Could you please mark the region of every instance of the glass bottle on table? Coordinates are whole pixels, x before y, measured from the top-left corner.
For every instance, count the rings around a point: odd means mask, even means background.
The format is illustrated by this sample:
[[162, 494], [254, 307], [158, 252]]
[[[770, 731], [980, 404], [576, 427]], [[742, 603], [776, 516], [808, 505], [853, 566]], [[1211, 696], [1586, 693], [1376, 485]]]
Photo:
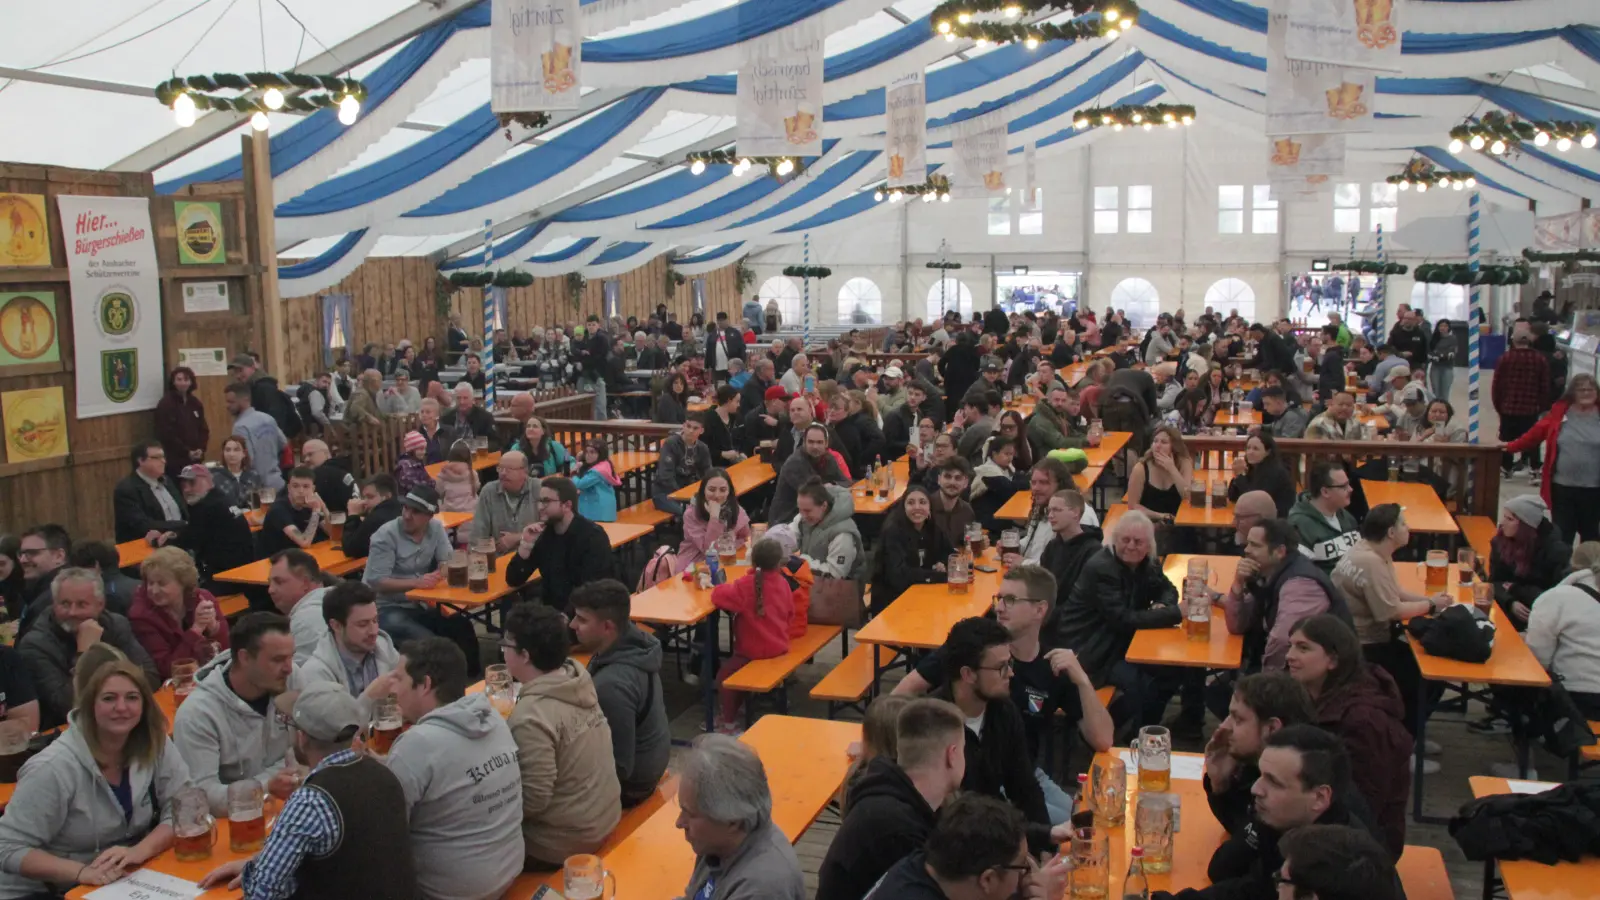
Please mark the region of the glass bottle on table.
[[1130, 849], [1130, 865], [1124, 881], [1122, 894], [1123, 900], [1149, 900], [1150, 895], [1149, 882], [1144, 870], [1143, 855], [1143, 847], [1135, 846]]

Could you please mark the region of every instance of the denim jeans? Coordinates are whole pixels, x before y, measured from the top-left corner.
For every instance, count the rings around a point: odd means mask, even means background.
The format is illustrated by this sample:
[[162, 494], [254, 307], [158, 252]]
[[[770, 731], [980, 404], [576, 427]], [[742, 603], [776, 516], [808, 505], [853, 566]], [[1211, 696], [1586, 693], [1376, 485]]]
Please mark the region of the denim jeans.
[[667, 512], [675, 517], [682, 517], [686, 507], [685, 503], [671, 498], [670, 492], [662, 490], [653, 490], [651, 498], [656, 508], [661, 511]]
[[1436, 362], [1430, 366], [1428, 373], [1430, 388], [1435, 398], [1449, 402], [1454, 378], [1454, 368]]
[[460, 616], [446, 617], [435, 608], [408, 603], [379, 605], [380, 628], [388, 634], [397, 648], [402, 648], [407, 641], [444, 637], [455, 643], [462, 649], [467, 661], [469, 673], [477, 674], [480, 670], [479, 651], [476, 633], [470, 621]]
[[608, 417], [607, 410], [606, 383], [603, 375], [595, 376], [580, 376], [577, 385], [580, 391], [586, 391], [594, 393], [594, 421], [606, 421]]

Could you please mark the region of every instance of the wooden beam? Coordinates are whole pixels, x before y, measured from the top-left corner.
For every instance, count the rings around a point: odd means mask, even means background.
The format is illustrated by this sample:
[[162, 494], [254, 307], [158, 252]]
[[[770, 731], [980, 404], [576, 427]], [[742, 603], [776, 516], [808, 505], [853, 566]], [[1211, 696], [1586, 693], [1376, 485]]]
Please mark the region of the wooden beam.
[[250, 230], [246, 256], [247, 262], [260, 265], [260, 299], [264, 313], [263, 360], [267, 372], [281, 376], [286, 370], [286, 330], [283, 301], [280, 296], [275, 247], [275, 219], [270, 160], [270, 135], [266, 132], [255, 132], [242, 138], [242, 154], [247, 213], [253, 226]]

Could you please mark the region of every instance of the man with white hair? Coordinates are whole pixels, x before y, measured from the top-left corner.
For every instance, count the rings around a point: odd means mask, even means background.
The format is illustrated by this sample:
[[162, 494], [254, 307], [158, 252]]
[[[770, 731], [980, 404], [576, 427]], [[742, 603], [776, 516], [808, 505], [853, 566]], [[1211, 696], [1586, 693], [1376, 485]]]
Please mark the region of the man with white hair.
[[[797, 353], [792, 359], [789, 370], [783, 376], [780, 383], [788, 392], [792, 396], [804, 393], [807, 376], [812, 374], [812, 368], [808, 357], [803, 353]], [[814, 391], [814, 380], [812, 386]]]
[[799, 862], [787, 837], [772, 820], [772, 799], [763, 764], [752, 748], [729, 736], [708, 733], [697, 738], [681, 766], [678, 794], [680, 809], [676, 822], [696, 855], [694, 870], [682, 896], [691, 900], [802, 900], [807, 894]]
[[105, 643], [115, 647], [143, 670], [150, 686], [159, 685], [161, 680], [150, 656], [134, 637], [128, 618], [105, 609], [104, 583], [100, 574], [92, 569], [68, 567], [55, 574], [50, 586], [51, 605], [46, 615], [31, 628], [18, 644], [17, 649], [34, 683], [40, 707], [40, 727], [45, 730], [63, 724], [74, 705], [73, 673], [80, 655], [95, 643]]
[[450, 433], [452, 440], [474, 437], [488, 438], [490, 450], [499, 449], [493, 414], [478, 405], [476, 397], [470, 385], [458, 384], [454, 390], [455, 404], [453, 411], [444, 424]]

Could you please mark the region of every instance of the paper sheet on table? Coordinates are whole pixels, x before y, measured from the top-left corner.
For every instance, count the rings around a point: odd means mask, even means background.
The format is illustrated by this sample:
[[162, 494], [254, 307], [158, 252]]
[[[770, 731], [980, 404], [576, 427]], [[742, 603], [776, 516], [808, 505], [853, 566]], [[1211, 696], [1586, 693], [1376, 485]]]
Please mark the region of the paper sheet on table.
[[1537, 794], [1559, 786], [1555, 783], [1508, 779], [1507, 783], [1511, 792], [1522, 794]]
[[111, 884], [98, 888], [86, 895], [86, 900], [194, 900], [204, 892], [197, 883], [152, 870], [140, 869]]
[[[1195, 780], [1201, 780], [1204, 772], [1204, 757], [1195, 755], [1174, 755], [1171, 759], [1171, 777], [1176, 779]], [[1130, 772], [1136, 771], [1137, 767], [1132, 751], [1124, 749], [1119, 751], [1119, 757], [1124, 763]]]

